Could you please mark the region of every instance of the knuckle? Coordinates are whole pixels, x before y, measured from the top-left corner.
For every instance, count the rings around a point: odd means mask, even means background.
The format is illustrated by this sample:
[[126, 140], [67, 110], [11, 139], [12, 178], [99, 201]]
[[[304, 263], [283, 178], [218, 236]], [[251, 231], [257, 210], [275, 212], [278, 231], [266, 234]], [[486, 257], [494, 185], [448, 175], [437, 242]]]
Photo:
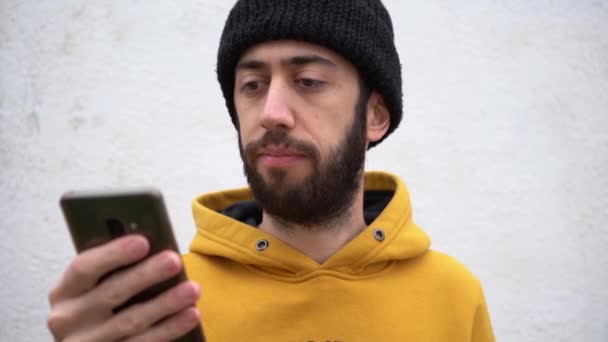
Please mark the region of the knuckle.
[[142, 335], [141, 342], [169, 342], [172, 341], [168, 338], [162, 338], [164, 337], [157, 335], [159, 334], [145, 334], [147, 335], [143, 336]]
[[68, 268], [68, 272], [69, 272], [73, 275], [75, 279], [87, 279], [91, 277], [92, 276], [92, 272], [90, 267], [86, 267], [83, 262], [81, 256], [77, 256], [70, 264]]
[[124, 303], [126, 300], [124, 293], [120, 289], [119, 287], [113, 284], [109, 284], [103, 291], [103, 302], [110, 307], [114, 308]]
[[62, 332], [71, 320], [69, 315], [65, 311], [57, 309], [52, 310], [47, 319], [47, 326], [51, 333], [56, 337], [62, 333]]
[[166, 255], [163, 255], [162, 253], [148, 260], [134, 270], [132, 277], [142, 283], [150, 284], [158, 282], [167, 277], [167, 273], [163, 267]]
[[130, 339], [126, 340], [129, 342], [159, 342], [164, 341], [154, 334], [151, 334], [147, 333], [140, 336]]
[[168, 310], [174, 311], [179, 309], [185, 305], [183, 297], [180, 292], [180, 288], [174, 288], [170, 290], [168, 291], [170, 291], [163, 299], [163, 306]]
[[124, 316], [117, 320], [118, 329], [121, 334], [128, 336], [136, 334], [144, 330], [147, 326], [143, 317], [139, 315], [132, 313], [126, 313]]
[[193, 327], [193, 324], [189, 313], [187, 309], [184, 309], [171, 320], [170, 325], [171, 336], [174, 337], [180, 336], [184, 334]]
[[[141, 266], [134, 269], [131, 276], [139, 281], [148, 283], [154, 280], [158, 277], [159, 273], [155, 266], [150, 262], [144, 262]], [[156, 261], [155, 259], [150, 261]]]
[[100, 286], [103, 288], [100, 292], [101, 300], [104, 305], [114, 308], [126, 302], [130, 297], [135, 295], [139, 291], [147, 287], [146, 284], [150, 282], [147, 280], [145, 272], [142, 272], [142, 268], [137, 266], [132, 269], [126, 269], [119, 272], [102, 282]]
[[163, 322], [161, 327], [160, 324], [157, 330], [156, 328], [155, 334], [149, 336], [149, 341], [161, 341], [165, 342], [166, 341], [170, 341], [174, 340], [182, 334], [180, 331], [179, 326], [175, 324], [174, 319], [170, 319], [166, 322]]
[[49, 291], [48, 296], [48, 302], [52, 305], [54, 305], [60, 297], [61, 295], [61, 291], [59, 287], [57, 286], [56, 286]]
[[170, 322], [168, 332], [170, 335], [175, 337], [180, 335], [182, 332], [183, 328], [182, 317], [180, 317], [184, 315], [178, 315], [177, 317], [173, 317], [175, 318]]

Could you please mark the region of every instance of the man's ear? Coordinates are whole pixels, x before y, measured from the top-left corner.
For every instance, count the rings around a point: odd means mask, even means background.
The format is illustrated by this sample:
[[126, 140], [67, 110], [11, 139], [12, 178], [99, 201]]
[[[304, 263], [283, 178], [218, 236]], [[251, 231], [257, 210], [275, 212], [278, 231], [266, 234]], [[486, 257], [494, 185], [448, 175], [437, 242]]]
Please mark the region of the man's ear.
[[390, 124], [390, 114], [381, 95], [377, 91], [373, 91], [369, 98], [367, 106], [367, 138], [368, 144], [380, 140], [385, 135], [389, 128]]

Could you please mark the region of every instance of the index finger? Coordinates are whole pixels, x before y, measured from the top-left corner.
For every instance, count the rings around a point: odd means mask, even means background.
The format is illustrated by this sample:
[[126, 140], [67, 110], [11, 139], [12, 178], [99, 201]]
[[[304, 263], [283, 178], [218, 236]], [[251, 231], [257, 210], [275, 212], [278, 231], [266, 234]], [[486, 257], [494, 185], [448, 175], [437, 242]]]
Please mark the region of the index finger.
[[77, 255], [66, 270], [57, 286], [50, 293], [49, 298], [51, 305], [66, 298], [72, 298], [78, 296], [94, 287], [102, 276], [122, 266], [130, 265], [146, 256], [149, 250], [149, 244], [146, 238], [139, 235], [134, 234], [119, 238], [104, 244], [87, 250]]

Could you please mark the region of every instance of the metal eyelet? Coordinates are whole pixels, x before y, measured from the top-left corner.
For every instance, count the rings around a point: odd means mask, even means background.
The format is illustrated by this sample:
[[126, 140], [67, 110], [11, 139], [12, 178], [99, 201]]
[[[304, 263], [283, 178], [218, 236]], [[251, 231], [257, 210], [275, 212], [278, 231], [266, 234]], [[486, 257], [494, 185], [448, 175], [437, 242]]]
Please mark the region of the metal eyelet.
[[256, 248], [258, 251], [262, 251], [266, 250], [269, 246], [269, 242], [263, 238], [256, 243]]
[[377, 228], [379, 229], [375, 229], [373, 233], [374, 237], [377, 241], [381, 242], [385, 240], [385, 232], [381, 229]]

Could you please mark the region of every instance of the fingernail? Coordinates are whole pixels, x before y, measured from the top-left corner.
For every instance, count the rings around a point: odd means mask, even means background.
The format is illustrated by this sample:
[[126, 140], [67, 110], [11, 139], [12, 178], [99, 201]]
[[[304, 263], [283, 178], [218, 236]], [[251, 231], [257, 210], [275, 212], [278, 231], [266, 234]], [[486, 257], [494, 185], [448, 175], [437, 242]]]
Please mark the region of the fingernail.
[[178, 291], [180, 298], [185, 302], [189, 302], [195, 300], [197, 296], [197, 292], [199, 292], [195, 289], [193, 290], [191, 286], [187, 286], [183, 285], [182, 286]]
[[172, 256], [167, 254], [168, 255], [164, 255], [162, 259], [161, 266], [163, 270], [169, 273], [173, 272], [177, 270], [177, 265], [178, 265], [175, 260]]
[[196, 324], [200, 322], [200, 314], [197, 308], [193, 308], [195, 309], [191, 311], [195, 314], [193, 315], [188, 315], [188, 320], [187, 318], [188, 324]]
[[146, 242], [141, 239], [137, 238], [128, 243], [127, 248], [128, 253], [133, 256], [139, 256], [145, 253], [146, 246]]

